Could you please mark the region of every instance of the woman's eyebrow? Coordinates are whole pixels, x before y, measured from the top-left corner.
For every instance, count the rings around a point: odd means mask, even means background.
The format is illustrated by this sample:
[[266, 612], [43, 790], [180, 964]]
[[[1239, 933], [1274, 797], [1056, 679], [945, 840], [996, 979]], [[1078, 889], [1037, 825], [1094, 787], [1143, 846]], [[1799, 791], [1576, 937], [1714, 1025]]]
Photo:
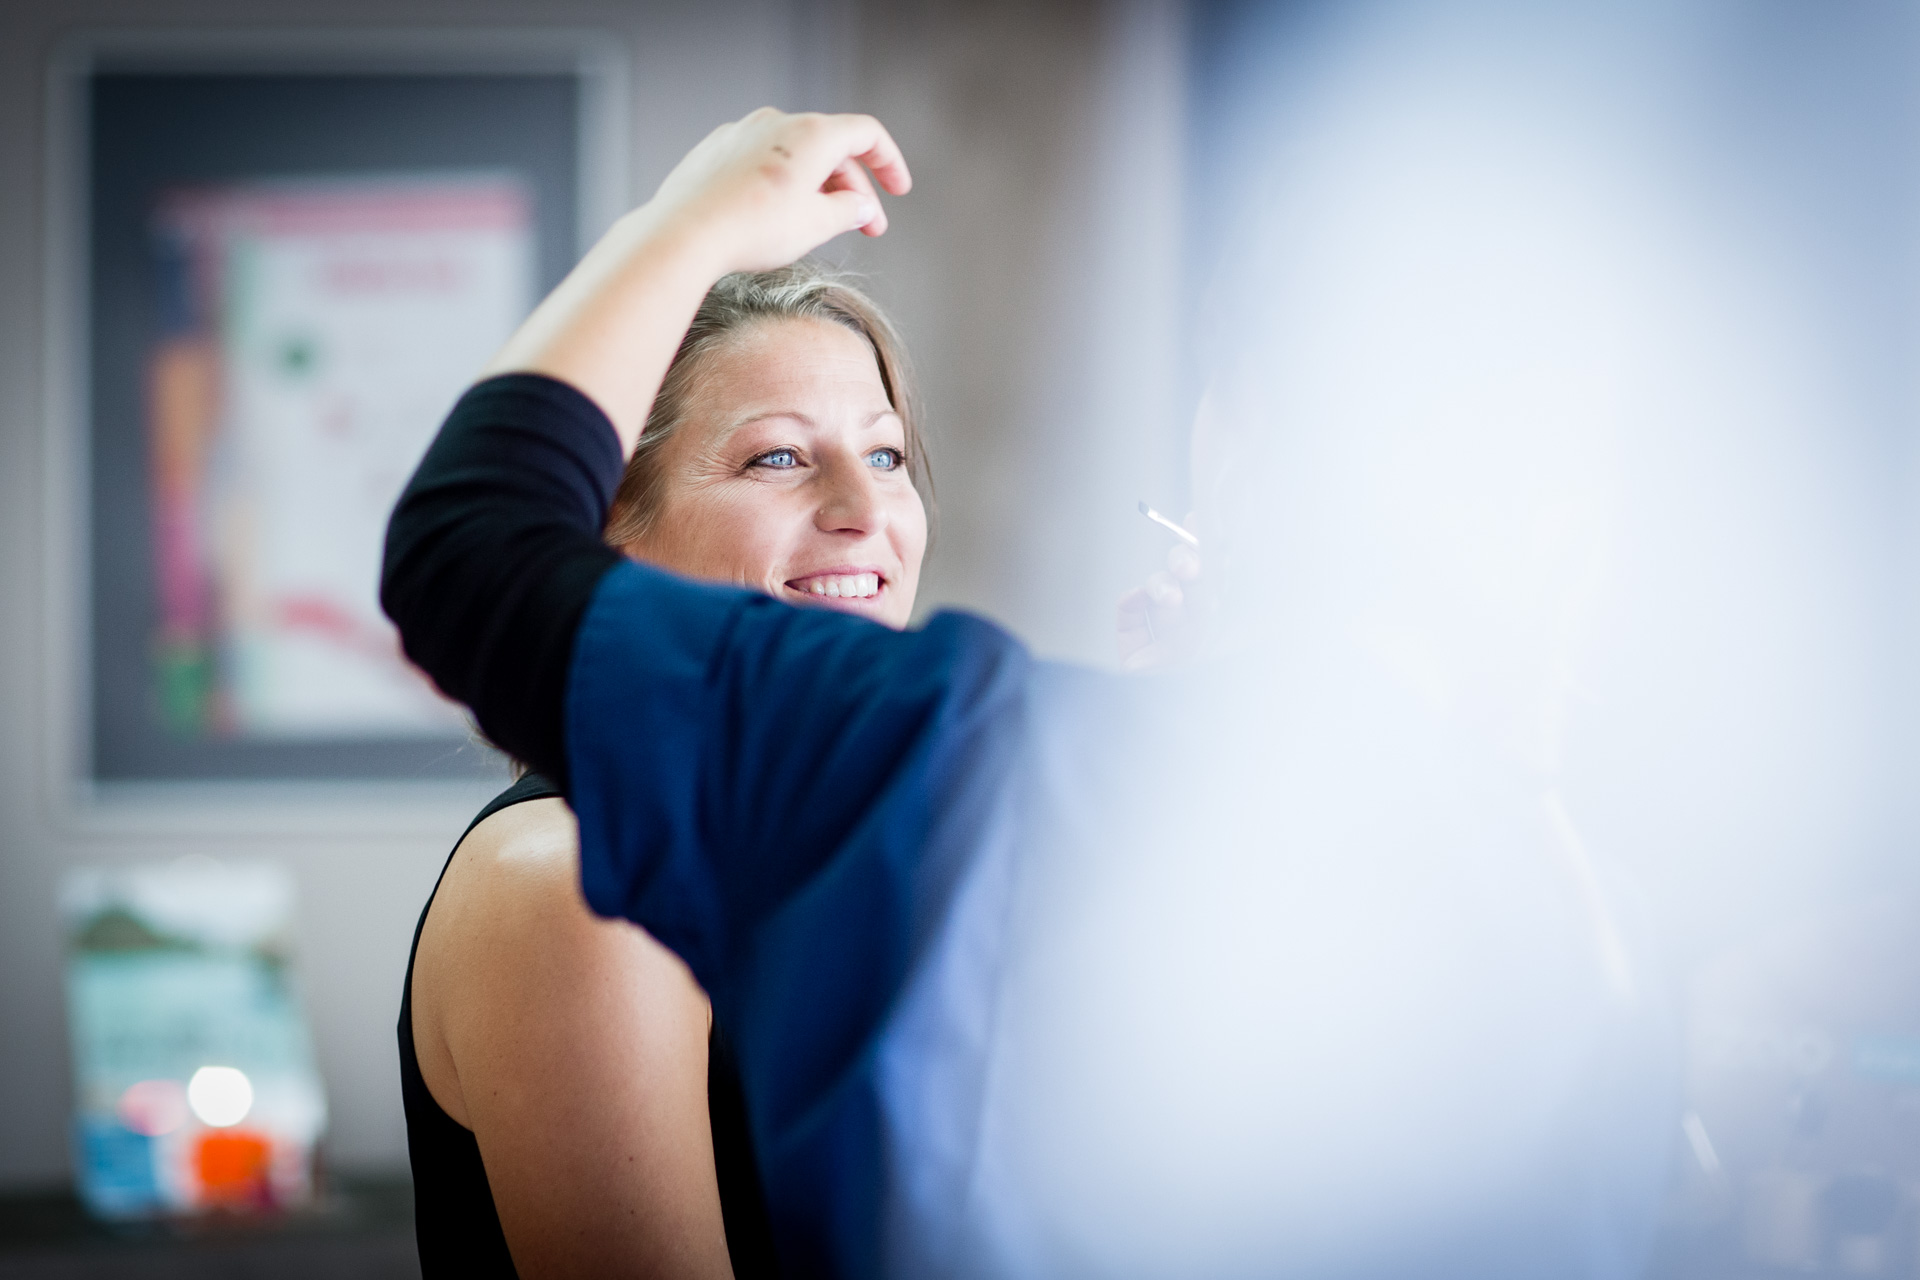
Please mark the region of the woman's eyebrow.
[[[774, 409], [749, 414], [727, 424], [720, 433], [720, 439], [724, 441], [738, 431], [755, 423], [780, 418], [791, 419], [810, 429], [817, 429], [820, 424], [811, 416], [795, 409]], [[875, 411], [862, 424], [862, 429], [870, 429], [885, 419], [890, 418], [905, 424], [897, 410], [890, 407]]]
[[763, 421], [778, 418], [792, 419], [810, 428], [816, 427], [817, 423], [811, 416], [796, 410], [788, 409], [777, 409], [752, 413], [733, 421], [726, 426], [722, 433], [723, 438], [747, 426]]

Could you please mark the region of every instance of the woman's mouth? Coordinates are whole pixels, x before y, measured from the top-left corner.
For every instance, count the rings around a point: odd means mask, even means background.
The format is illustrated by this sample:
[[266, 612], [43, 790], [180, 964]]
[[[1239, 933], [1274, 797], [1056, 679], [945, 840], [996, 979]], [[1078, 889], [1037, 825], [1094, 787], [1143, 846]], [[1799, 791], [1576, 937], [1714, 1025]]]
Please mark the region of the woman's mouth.
[[871, 601], [879, 595], [886, 581], [878, 572], [869, 570], [834, 570], [816, 573], [787, 581], [785, 585], [791, 590], [814, 599], [863, 600]]

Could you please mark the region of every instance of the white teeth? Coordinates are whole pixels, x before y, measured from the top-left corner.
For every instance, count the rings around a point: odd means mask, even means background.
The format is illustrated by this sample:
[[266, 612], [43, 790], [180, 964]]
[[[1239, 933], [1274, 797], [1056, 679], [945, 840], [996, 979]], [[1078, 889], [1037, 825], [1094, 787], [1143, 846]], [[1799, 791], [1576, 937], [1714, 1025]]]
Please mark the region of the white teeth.
[[825, 575], [808, 579], [806, 588], [812, 595], [835, 598], [872, 598], [878, 593], [880, 582], [878, 575], [873, 573], [863, 573], [850, 575]]

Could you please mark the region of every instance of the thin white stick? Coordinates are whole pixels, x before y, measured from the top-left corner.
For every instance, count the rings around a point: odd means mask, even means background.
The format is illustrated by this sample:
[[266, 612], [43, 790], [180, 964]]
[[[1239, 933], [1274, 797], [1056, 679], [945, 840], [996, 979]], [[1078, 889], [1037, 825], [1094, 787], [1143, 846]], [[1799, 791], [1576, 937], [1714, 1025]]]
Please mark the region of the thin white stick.
[[1199, 539], [1192, 533], [1150, 507], [1145, 501], [1139, 501], [1138, 506], [1140, 513], [1150, 520], [1160, 525], [1197, 550], [1200, 545]]

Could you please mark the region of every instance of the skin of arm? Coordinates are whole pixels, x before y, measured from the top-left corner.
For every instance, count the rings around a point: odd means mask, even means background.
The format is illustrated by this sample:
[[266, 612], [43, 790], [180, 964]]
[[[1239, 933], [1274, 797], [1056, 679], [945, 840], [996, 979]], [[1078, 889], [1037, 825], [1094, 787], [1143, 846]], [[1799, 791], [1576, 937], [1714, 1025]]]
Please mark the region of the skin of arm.
[[413, 979], [413, 1023], [420, 1068], [433, 1098], [452, 1118], [475, 1133], [509, 1248], [521, 1276], [634, 1275], [673, 1277], [731, 1277], [710, 1137], [707, 1092], [708, 1004], [680, 960], [637, 926], [594, 916], [579, 896], [577, 825], [563, 801], [547, 799], [518, 804], [491, 816], [466, 837], [449, 865], [422, 932]]
[[872, 237], [885, 233], [887, 222], [866, 171], [892, 194], [905, 194], [912, 182], [900, 151], [879, 121], [864, 115], [787, 114], [764, 108], [715, 130], [675, 167], [651, 200], [618, 221], [498, 352], [485, 373], [535, 372], [569, 383], [594, 400], [612, 421], [625, 454], [631, 454], [663, 377], [706, 291], [723, 274], [781, 267], [843, 232], [857, 229]]

